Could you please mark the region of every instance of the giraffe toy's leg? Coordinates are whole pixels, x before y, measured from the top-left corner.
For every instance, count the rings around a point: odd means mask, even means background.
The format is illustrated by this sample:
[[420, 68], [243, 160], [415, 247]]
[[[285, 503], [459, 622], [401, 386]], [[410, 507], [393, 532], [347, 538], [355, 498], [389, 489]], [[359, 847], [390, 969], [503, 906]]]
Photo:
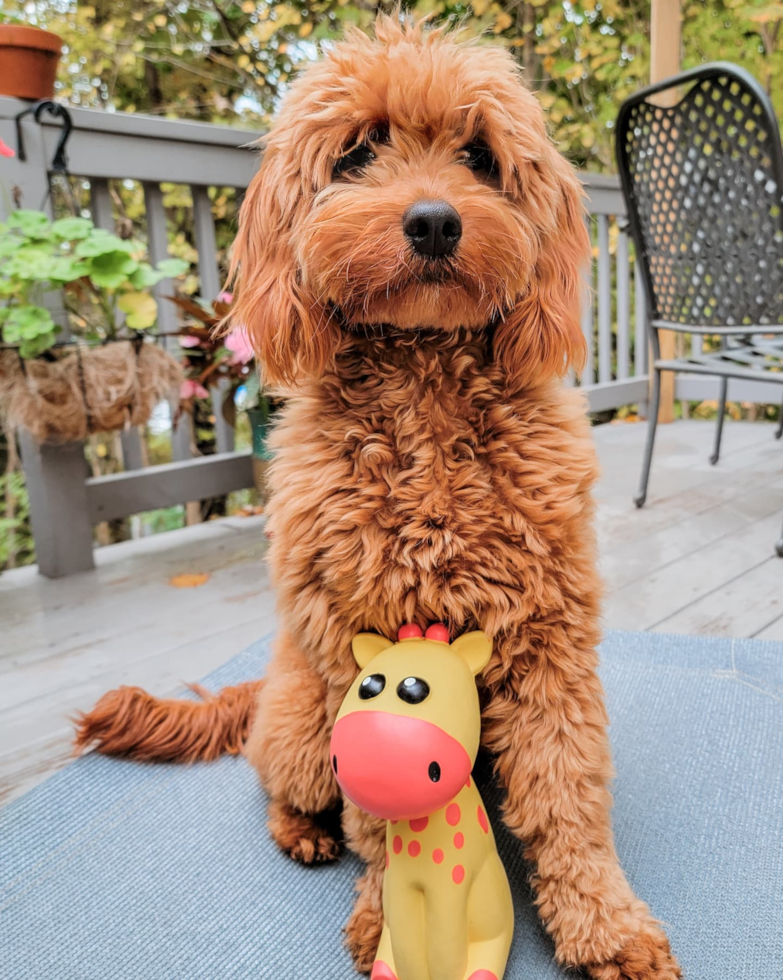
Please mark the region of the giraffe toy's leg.
[[394, 964], [390, 932], [388, 926], [384, 925], [381, 935], [375, 962], [373, 965], [370, 980], [398, 980], [396, 970]]
[[468, 945], [467, 969], [464, 974], [464, 980], [501, 980], [506, 968], [514, 927], [513, 905], [507, 878], [499, 857], [495, 852], [487, 861], [478, 873], [471, 889], [469, 913], [472, 925], [473, 940]]

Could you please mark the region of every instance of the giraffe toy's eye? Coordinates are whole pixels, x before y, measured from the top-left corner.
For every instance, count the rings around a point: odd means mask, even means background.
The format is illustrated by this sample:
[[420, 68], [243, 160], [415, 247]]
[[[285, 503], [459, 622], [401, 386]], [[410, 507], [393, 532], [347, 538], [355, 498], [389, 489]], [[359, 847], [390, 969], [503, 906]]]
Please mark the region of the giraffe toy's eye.
[[416, 677], [407, 677], [397, 686], [397, 694], [400, 699], [409, 704], [419, 704], [427, 698], [430, 692], [430, 688], [426, 681]]
[[359, 698], [363, 700], [368, 700], [376, 697], [381, 694], [385, 687], [386, 680], [384, 674], [373, 674], [364, 678], [359, 687]]

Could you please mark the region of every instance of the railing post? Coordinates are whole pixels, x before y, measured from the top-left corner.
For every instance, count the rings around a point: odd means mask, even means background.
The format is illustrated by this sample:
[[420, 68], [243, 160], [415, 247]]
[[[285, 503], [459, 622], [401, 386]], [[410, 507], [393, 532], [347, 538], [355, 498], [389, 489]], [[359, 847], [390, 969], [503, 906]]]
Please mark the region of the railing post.
[[589, 264], [585, 270], [585, 284], [581, 318], [581, 326], [586, 345], [586, 357], [584, 367], [580, 381], [582, 385], [592, 384], [594, 380], [594, 347], [593, 306], [594, 292], [593, 288], [594, 276], [594, 263], [592, 257], [592, 225], [591, 218], [588, 214], [585, 221], [588, 235], [591, 243], [591, 252]]
[[[90, 183], [91, 207], [94, 224], [98, 227], [114, 232], [115, 226], [111, 193], [108, 180], [104, 178], [93, 178]], [[144, 464], [144, 458], [141, 444], [142, 432], [141, 428], [136, 425], [120, 432], [120, 440], [122, 451], [122, 462], [124, 470], [132, 470], [142, 468]]]
[[[149, 256], [153, 265], [169, 257], [166, 218], [162, 192], [159, 184], [144, 182], [145, 207], [146, 206]], [[153, 291], [158, 304], [158, 323], [160, 331], [164, 336], [164, 346], [175, 357], [181, 356], [181, 348], [175, 335], [178, 325], [176, 309], [168, 298], [175, 294], [175, 285], [171, 279], [164, 279], [154, 287]], [[189, 417], [184, 416], [176, 430], [172, 428], [172, 459], [178, 461], [191, 458], [191, 438]]]
[[19, 435], [29, 495], [31, 520], [39, 573], [51, 578], [94, 569], [92, 532], [85, 482], [88, 472], [83, 445], [79, 443], [70, 443], [62, 446], [38, 445], [28, 433], [23, 431]]
[[[192, 189], [194, 216], [194, 234], [198, 257], [201, 298], [212, 303], [217, 297], [221, 288], [221, 279], [216, 257], [217, 249], [213, 213], [207, 187], [194, 185]], [[222, 414], [223, 402], [231, 384], [224, 378], [217, 387], [212, 389], [211, 399], [215, 422], [216, 451], [220, 453], [234, 451], [234, 430], [228, 424]]]

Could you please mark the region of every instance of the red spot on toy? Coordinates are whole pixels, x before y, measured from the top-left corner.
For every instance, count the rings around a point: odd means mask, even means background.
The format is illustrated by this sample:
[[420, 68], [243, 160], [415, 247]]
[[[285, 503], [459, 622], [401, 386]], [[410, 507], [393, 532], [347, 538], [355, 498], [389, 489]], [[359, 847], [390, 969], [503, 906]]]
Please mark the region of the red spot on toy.
[[464, 880], [465, 874], [465, 868], [461, 865], [456, 865], [452, 871], [452, 878], [455, 884], [460, 884]]
[[409, 822], [410, 829], [416, 833], [424, 831], [427, 827], [429, 818], [426, 815], [425, 817], [414, 819]]
[[444, 861], [444, 853], [441, 849], [438, 848], [433, 851], [432, 857], [435, 864], [440, 864]]
[[460, 849], [464, 846], [464, 836], [461, 832], [457, 832], [454, 836], [453, 841], [455, 848]]
[[447, 643], [449, 642], [449, 630], [443, 623], [435, 623], [428, 627], [425, 633], [425, 639]]
[[484, 833], [488, 833], [489, 829], [489, 826], [486, 814], [482, 806], [478, 805], [478, 821]]
[[465, 788], [470, 788], [471, 784], [471, 778], [472, 777], [468, 776], [465, 786], [467, 787]]
[[461, 817], [461, 813], [459, 805], [455, 803], [451, 803], [447, 808], [446, 813], [446, 821], [451, 826], [456, 826], [459, 822]]
[[422, 638], [422, 629], [416, 624], [408, 623], [399, 628], [398, 633], [398, 639], [400, 641], [411, 638]]
[[416, 857], [420, 854], [421, 850], [421, 846], [418, 840], [413, 840], [408, 845], [408, 854], [412, 857]]
[[471, 974], [468, 980], [498, 980], [497, 976], [492, 971], [481, 969]]
[[393, 840], [393, 849], [395, 854], [401, 853], [403, 844], [402, 839], [399, 835], [396, 835]]
[[373, 966], [370, 980], [398, 980], [388, 965], [382, 961], [376, 960]]

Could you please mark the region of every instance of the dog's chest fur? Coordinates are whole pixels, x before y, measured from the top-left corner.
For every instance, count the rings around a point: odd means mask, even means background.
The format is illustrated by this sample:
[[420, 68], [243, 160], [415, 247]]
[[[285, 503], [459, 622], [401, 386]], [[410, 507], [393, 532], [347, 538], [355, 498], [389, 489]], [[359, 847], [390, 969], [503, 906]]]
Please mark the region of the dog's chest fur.
[[588, 534], [589, 487], [594, 478], [594, 458], [580, 398], [554, 385], [510, 398], [503, 394], [502, 379], [486, 356], [484, 344], [461, 335], [357, 342], [338, 360], [337, 371], [290, 400], [274, 438], [277, 459], [272, 472], [273, 561], [283, 606], [310, 621], [305, 605], [314, 603], [319, 615], [343, 617], [354, 627], [394, 630], [403, 621], [418, 617], [446, 620], [459, 628], [477, 624], [489, 629], [505, 620], [544, 616], [561, 600], [566, 551], [573, 556], [574, 536]]

